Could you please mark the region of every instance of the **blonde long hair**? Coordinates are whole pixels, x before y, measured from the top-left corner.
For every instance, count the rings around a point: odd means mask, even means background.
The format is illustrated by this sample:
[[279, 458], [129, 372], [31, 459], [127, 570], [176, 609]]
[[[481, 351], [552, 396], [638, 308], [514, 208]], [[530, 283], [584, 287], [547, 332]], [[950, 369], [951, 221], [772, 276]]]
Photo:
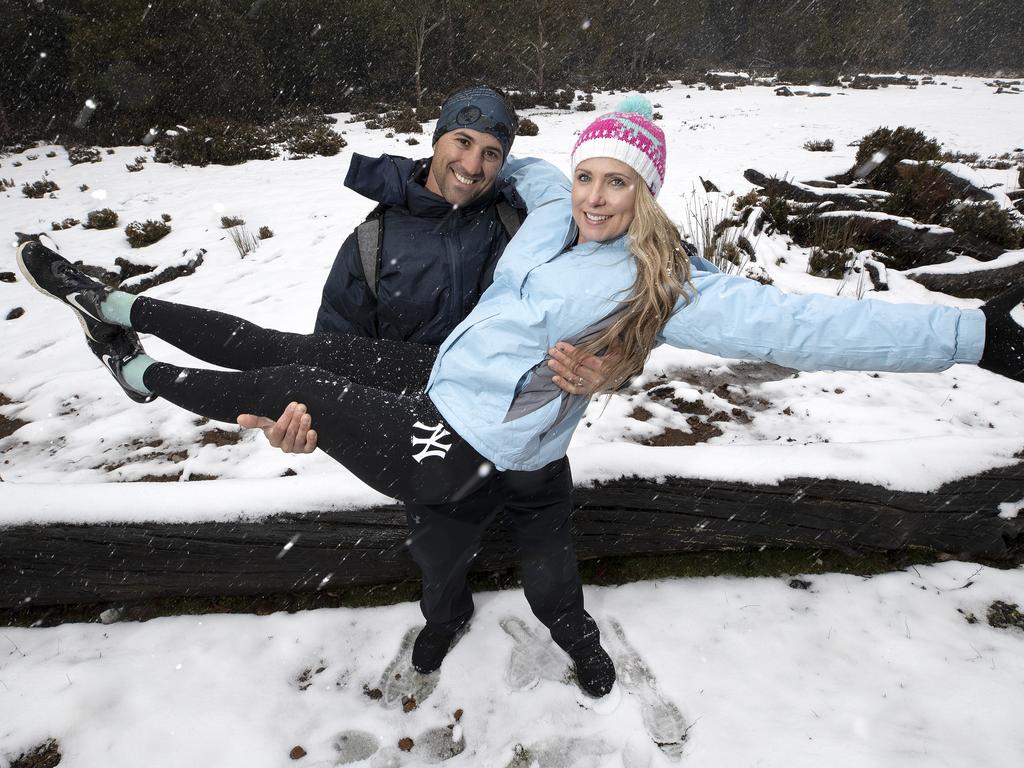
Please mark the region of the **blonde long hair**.
[[606, 378], [604, 390], [615, 390], [629, 378], [639, 373], [655, 343], [657, 335], [667, 322], [681, 296], [688, 302], [692, 288], [689, 258], [681, 243], [680, 231], [657, 202], [642, 178], [637, 176], [634, 218], [628, 229], [631, 253], [636, 263], [636, 277], [629, 296], [611, 326], [595, 338], [581, 345], [579, 349], [585, 355], [602, 354], [613, 349], [619, 350], [617, 358], [609, 358], [602, 369]]

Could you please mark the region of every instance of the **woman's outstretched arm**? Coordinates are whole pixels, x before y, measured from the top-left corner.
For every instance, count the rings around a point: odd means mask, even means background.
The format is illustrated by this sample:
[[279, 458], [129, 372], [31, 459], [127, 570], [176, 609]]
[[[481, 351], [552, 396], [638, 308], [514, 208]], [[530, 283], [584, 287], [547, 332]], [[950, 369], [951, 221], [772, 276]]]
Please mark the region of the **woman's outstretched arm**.
[[697, 292], [688, 305], [681, 303], [663, 331], [661, 341], [730, 358], [759, 359], [802, 370], [941, 371], [956, 363], [978, 363], [985, 345], [985, 316], [981, 311], [926, 304], [901, 304], [872, 300], [857, 300], [819, 295], [793, 295], [739, 276], [699, 273], [692, 278]]

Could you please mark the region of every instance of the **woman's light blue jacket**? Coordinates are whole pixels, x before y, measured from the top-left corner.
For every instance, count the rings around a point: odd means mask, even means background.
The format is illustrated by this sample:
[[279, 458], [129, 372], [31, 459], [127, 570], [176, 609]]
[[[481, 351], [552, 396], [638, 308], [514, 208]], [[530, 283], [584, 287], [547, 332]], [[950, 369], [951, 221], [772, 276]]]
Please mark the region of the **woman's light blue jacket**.
[[[571, 216], [570, 183], [560, 171], [542, 160], [509, 160], [504, 169], [529, 207], [529, 215], [499, 261], [493, 281], [476, 307], [441, 345], [427, 388], [428, 395], [451, 427], [500, 470], [535, 470], [564, 455], [590, 397], [565, 395], [553, 383], [545, 362], [548, 348], [559, 341], [580, 342], [599, 329], [629, 293], [636, 275], [627, 234], [610, 241], [573, 245], [577, 232]], [[657, 341], [731, 358], [763, 360], [802, 370], [942, 371], [955, 363], [977, 363], [984, 348], [984, 314], [937, 305], [897, 304], [814, 295], [792, 295], [743, 277], [722, 274], [703, 259], [691, 259], [694, 294], [688, 304], [681, 300]]]

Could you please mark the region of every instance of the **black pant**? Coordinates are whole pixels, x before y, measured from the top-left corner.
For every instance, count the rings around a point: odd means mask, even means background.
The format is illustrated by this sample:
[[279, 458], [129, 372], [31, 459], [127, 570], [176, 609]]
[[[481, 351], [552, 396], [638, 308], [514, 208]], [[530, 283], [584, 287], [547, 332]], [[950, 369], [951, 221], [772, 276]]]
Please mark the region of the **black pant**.
[[465, 580], [479, 550], [483, 532], [503, 508], [511, 519], [520, 555], [520, 575], [525, 595], [536, 617], [550, 629], [553, 640], [569, 653], [599, 639], [596, 623], [585, 610], [570, 525], [572, 509], [572, 480], [568, 460], [562, 458], [535, 472], [501, 472], [483, 488], [454, 505], [406, 504], [406, 511], [411, 532], [409, 549], [423, 576], [421, 610], [431, 627], [445, 633], [453, 633], [468, 621], [473, 611], [473, 599]]
[[373, 488], [406, 502], [412, 535], [410, 549], [424, 576], [422, 608], [426, 621], [442, 631], [456, 631], [472, 614], [472, 600], [465, 577], [479, 548], [483, 530], [506, 503], [520, 548], [523, 588], [531, 607], [559, 645], [569, 651], [598, 639], [594, 620], [585, 612], [570, 528], [572, 481], [566, 458], [533, 472], [499, 472], [449, 427], [423, 391], [437, 353], [434, 347], [336, 334], [301, 335], [266, 329], [231, 315], [139, 296], [131, 309], [132, 328], [154, 335], [207, 362], [237, 370], [224, 372], [158, 363], [148, 368], [143, 381], [154, 393], [186, 409], [212, 419], [233, 423], [238, 413], [278, 414], [292, 401], [305, 403], [317, 421], [318, 446]]

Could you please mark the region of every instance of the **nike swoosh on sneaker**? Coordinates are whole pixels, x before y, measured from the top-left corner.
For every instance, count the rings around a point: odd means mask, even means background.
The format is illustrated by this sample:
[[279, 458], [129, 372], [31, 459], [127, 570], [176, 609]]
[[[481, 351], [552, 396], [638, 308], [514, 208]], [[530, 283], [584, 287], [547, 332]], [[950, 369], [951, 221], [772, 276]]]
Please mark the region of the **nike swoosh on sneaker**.
[[67, 302], [80, 311], [92, 318], [101, 322], [105, 322], [101, 318], [97, 318], [92, 312], [80, 304], [78, 298], [81, 294], [76, 292], [76, 293], [67, 294], [65, 298]]

